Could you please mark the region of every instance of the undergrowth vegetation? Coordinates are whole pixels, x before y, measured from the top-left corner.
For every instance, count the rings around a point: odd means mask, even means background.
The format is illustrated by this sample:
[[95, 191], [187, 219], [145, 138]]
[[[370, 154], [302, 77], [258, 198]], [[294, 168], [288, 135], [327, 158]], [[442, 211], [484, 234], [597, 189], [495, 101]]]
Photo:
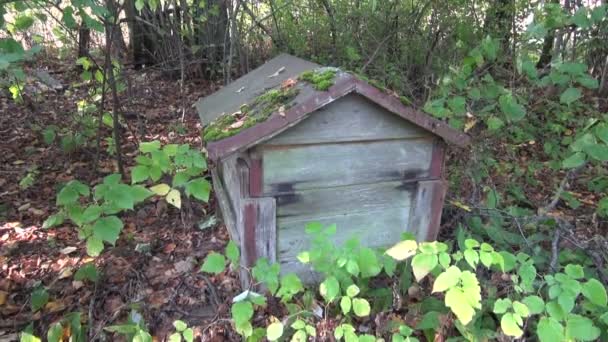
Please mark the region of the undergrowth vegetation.
[[[452, 320], [462, 338], [471, 341], [480, 341], [508, 336], [518, 338], [525, 335], [543, 342], [560, 341], [590, 341], [608, 338], [608, 299], [604, 285], [597, 279], [597, 271], [590, 265], [582, 265], [563, 260], [551, 271], [545, 260], [520, 252], [516, 254], [495, 249], [489, 244], [472, 239], [460, 230], [459, 238], [450, 245], [440, 242], [417, 242], [405, 234], [403, 240], [382, 253], [363, 246], [355, 237], [340, 247], [329, 241], [338, 231], [335, 225], [324, 227], [318, 223], [310, 223], [305, 227], [311, 241], [310, 250], [301, 252], [297, 259], [319, 273], [319, 286], [305, 286], [300, 278], [292, 273], [282, 274], [278, 264], [269, 265], [267, 259], [260, 259], [248, 273], [252, 275], [252, 284], [268, 289], [267, 295], [278, 299], [286, 314], [257, 324], [252, 321], [256, 309], [267, 305], [268, 299], [264, 293], [256, 293], [250, 288], [234, 298], [231, 310], [234, 327], [247, 341], [276, 340], [306, 341], [311, 336], [327, 341], [332, 335], [336, 340], [373, 342], [381, 338], [394, 341], [418, 341], [418, 335], [430, 340], [445, 327], [445, 320]], [[215, 274], [240, 268], [238, 247], [230, 241], [224, 254], [212, 252], [201, 266], [201, 271]], [[383, 320], [374, 331], [361, 331], [356, 322], [371, 315]], [[417, 310], [421, 317], [413, 321], [404, 320], [400, 315], [381, 315], [391, 311], [398, 312]], [[404, 307], [400, 292], [424, 299], [414, 307]], [[322, 332], [314, 327], [323, 327]]]

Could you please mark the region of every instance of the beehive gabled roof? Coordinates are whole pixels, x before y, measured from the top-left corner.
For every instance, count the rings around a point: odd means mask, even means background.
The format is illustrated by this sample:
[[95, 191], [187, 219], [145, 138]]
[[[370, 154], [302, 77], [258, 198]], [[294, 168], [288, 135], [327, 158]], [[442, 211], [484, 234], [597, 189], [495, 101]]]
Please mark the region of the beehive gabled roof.
[[277, 87], [286, 80], [291, 78], [295, 78], [302, 73], [319, 67], [319, 65], [287, 54], [280, 54], [262, 65], [231, 83], [214, 93], [197, 101], [196, 107], [203, 124], [206, 125], [224, 114], [230, 114], [235, 112], [239, 109], [241, 105], [249, 103], [269, 89]]
[[[207, 149], [210, 159], [217, 160], [236, 152], [247, 149], [271, 138], [300, 122], [313, 112], [350, 93], [357, 93], [385, 109], [457, 146], [466, 146], [470, 139], [468, 135], [452, 128], [444, 122], [436, 119], [410, 106], [406, 106], [396, 97], [377, 88], [349, 73], [340, 71], [335, 74], [333, 85], [325, 91], [315, 90], [311, 85], [304, 82], [296, 82], [299, 91], [296, 97], [286, 104], [284, 111], [272, 113], [266, 120], [233, 135], [207, 144]], [[299, 75], [306, 71], [317, 69], [318, 65], [287, 54], [282, 54], [215, 93], [197, 102], [197, 108], [204, 126], [223, 115], [229, 115], [239, 110], [242, 105], [250, 103], [269, 89], [279, 87], [290, 79], [297, 79]]]

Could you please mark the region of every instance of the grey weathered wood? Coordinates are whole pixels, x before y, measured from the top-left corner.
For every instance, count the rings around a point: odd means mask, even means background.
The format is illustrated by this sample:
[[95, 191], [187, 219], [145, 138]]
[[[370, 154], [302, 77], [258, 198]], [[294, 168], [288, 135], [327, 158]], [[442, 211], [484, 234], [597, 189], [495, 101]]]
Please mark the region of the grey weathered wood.
[[211, 171], [213, 186], [216, 197], [219, 203], [222, 218], [228, 230], [232, 240], [234, 240], [237, 245], [240, 245], [240, 235], [236, 229], [236, 216], [233, 208], [223, 184], [222, 180], [216, 168], [212, 168]]
[[248, 197], [248, 188], [249, 184], [248, 169], [244, 160], [244, 156], [240, 154], [235, 154], [221, 163], [221, 169], [223, 184], [229, 200], [235, 214], [235, 221], [234, 228], [229, 231], [235, 231], [239, 235], [230, 237], [234, 240], [243, 241], [242, 238], [244, 219], [241, 214], [242, 203], [244, 199]]
[[411, 216], [410, 223], [413, 233], [418, 241], [432, 240], [436, 238], [437, 231], [439, 223], [445, 190], [444, 180], [430, 180], [428, 181], [422, 181], [418, 182], [418, 187], [415, 194], [411, 209]]
[[[274, 198], [257, 198], [253, 199], [244, 199], [243, 204], [244, 215], [247, 215], [248, 207], [254, 212], [255, 222], [255, 227], [247, 227], [247, 219], [245, 220], [246, 224], [244, 235], [248, 238], [253, 238], [253, 241], [243, 241], [248, 246], [254, 246], [253, 248], [243, 247], [243, 255], [250, 265], [254, 263], [256, 259], [264, 257], [272, 263], [276, 261], [276, 246], [277, 242], [276, 225], [276, 204]], [[247, 229], [253, 228], [253, 234], [248, 237]], [[254, 252], [254, 255], [250, 255], [250, 252]]]
[[410, 208], [412, 196], [416, 187], [415, 183], [404, 183], [397, 181], [380, 183], [353, 185], [341, 187], [308, 190], [304, 190], [291, 194], [278, 195], [276, 198], [277, 202], [277, 215], [278, 219], [297, 220], [313, 220], [318, 217], [329, 216], [333, 214], [342, 215], [350, 213], [382, 210], [395, 207], [404, 208]]
[[[281, 54], [240, 78], [222, 88], [222, 89], [206, 97], [201, 99], [195, 104], [203, 125], [207, 125], [212, 121], [223, 114], [230, 114], [236, 112], [242, 105], [250, 102], [270, 88], [276, 87], [289, 78], [297, 78], [302, 72], [319, 67], [319, 65], [296, 57], [285, 54]], [[282, 71], [274, 76], [273, 75], [282, 68]]]
[[350, 94], [316, 111], [303, 121], [294, 127], [263, 143], [269, 145], [301, 144], [331, 142], [378, 140], [423, 137], [431, 137], [430, 133], [404, 120], [398, 116], [383, 109], [360, 95]]
[[[394, 207], [384, 209], [332, 215], [324, 217], [320, 217], [315, 220], [325, 225], [337, 224], [337, 233], [330, 239], [339, 246], [351, 238], [358, 238], [363, 245], [370, 247], [388, 247], [399, 241], [402, 233], [409, 230], [408, 221], [409, 223], [410, 207]], [[277, 223], [278, 253], [277, 257], [284, 267], [281, 272], [291, 272], [300, 269], [296, 258], [299, 253], [309, 248], [310, 237], [305, 232], [305, 227], [309, 219], [296, 220], [278, 218]]]
[[272, 195], [288, 193], [301, 190], [397, 180], [411, 179], [419, 179], [428, 177], [433, 147], [433, 139], [414, 139], [309, 145], [265, 146], [261, 149], [264, 170], [263, 181], [263, 191], [265, 195]]

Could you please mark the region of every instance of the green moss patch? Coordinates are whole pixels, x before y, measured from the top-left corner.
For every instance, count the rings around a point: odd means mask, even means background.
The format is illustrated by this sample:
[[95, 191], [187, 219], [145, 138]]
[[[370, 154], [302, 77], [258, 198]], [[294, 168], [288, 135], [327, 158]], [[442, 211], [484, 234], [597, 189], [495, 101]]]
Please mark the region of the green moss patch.
[[270, 90], [256, 98], [250, 105], [245, 105], [241, 106], [240, 110], [230, 115], [223, 115], [212, 122], [204, 129], [203, 140], [207, 142], [220, 140], [235, 135], [245, 129], [253, 126], [268, 119], [272, 113], [278, 111], [284, 106], [283, 110], [287, 110], [288, 105], [297, 95], [299, 90], [293, 87], [288, 88], [279, 88]]
[[311, 84], [313, 88], [319, 91], [325, 91], [329, 89], [334, 83], [334, 79], [337, 73], [337, 69], [332, 69], [322, 68], [320, 69], [307, 71], [302, 73], [299, 78], [301, 80], [307, 82]]

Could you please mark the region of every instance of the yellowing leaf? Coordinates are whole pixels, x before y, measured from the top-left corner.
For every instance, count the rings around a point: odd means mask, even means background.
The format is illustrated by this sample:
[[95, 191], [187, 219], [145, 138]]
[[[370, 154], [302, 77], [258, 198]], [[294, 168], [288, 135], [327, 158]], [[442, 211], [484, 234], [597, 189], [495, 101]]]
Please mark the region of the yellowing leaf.
[[416, 241], [412, 240], [406, 240], [398, 243], [386, 251], [386, 254], [399, 261], [404, 260], [416, 254], [417, 246]]
[[466, 205], [461, 202], [457, 201], [450, 201], [450, 203], [468, 212], [471, 212], [471, 210], [470, 206]]
[[162, 183], [151, 187], [150, 190], [156, 194], [160, 196], [164, 196], [168, 194], [171, 189], [169, 185]]
[[181, 195], [179, 191], [180, 190], [173, 189], [167, 194], [166, 198], [167, 202], [171, 204], [179, 209], [181, 208]]

